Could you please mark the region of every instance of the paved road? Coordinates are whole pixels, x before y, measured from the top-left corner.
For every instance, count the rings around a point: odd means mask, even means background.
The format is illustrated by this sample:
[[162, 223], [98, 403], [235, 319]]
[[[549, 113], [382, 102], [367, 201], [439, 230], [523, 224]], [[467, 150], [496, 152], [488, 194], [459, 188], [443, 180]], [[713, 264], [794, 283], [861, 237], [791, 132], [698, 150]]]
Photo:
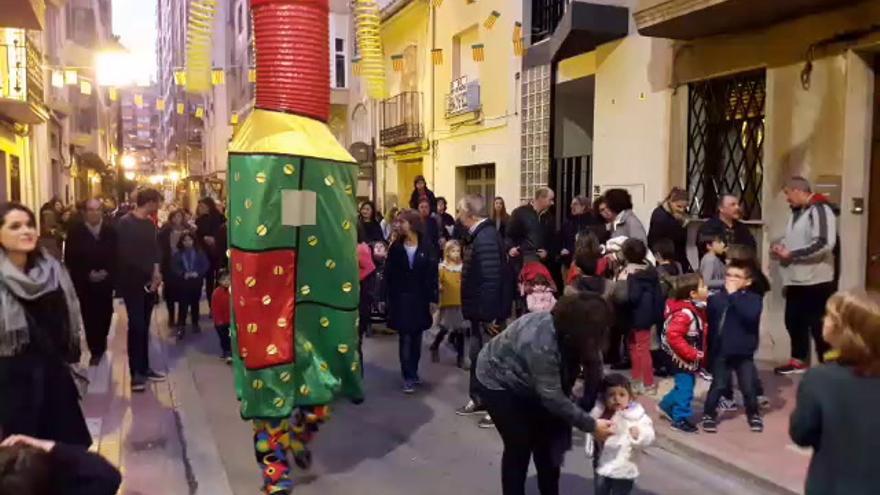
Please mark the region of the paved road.
[[[314, 446], [316, 464], [309, 473], [296, 472], [297, 493], [304, 495], [346, 494], [357, 495], [446, 495], [460, 493], [471, 495], [496, 495], [500, 493], [499, 470], [501, 443], [494, 430], [480, 430], [475, 425], [476, 418], [460, 418], [453, 413], [465, 397], [467, 374], [452, 367], [452, 356], [445, 356], [444, 362], [434, 365], [423, 355], [422, 374], [427, 383], [425, 390], [413, 396], [404, 396], [400, 391], [396, 339], [392, 337], [376, 337], [367, 341], [365, 347], [367, 400], [363, 405], [339, 404], [331, 421], [319, 435]], [[239, 419], [230, 370], [217, 356], [218, 344], [212, 331], [188, 338], [184, 347], [171, 350], [172, 354], [184, 353], [199, 396], [234, 494], [241, 495], [258, 495], [259, 477], [251, 449], [249, 425]], [[641, 465], [642, 475], [637, 484], [636, 494], [677, 495], [701, 494], [726, 495], [762, 494], [757, 488], [726, 476], [714, 470], [652, 447], [645, 452]], [[579, 448], [568, 454], [561, 485], [561, 494], [584, 495], [592, 494], [590, 468]], [[530, 472], [528, 493], [537, 495], [535, 476]]]

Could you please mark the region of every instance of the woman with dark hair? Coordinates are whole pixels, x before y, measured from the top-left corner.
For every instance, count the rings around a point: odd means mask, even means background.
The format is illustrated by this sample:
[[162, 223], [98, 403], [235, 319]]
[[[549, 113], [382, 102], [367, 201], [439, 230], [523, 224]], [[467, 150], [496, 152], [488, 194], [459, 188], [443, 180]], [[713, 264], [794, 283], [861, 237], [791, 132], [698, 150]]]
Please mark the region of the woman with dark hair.
[[397, 216], [396, 227], [399, 237], [390, 246], [385, 269], [385, 279], [388, 302], [388, 326], [399, 333], [399, 353], [403, 382], [403, 393], [412, 394], [421, 382], [418, 369], [422, 344], [422, 334], [433, 324], [431, 306], [438, 302], [438, 261], [434, 256], [436, 249], [428, 245], [422, 230], [422, 221], [419, 214], [413, 210], [404, 210]]
[[430, 206], [430, 212], [435, 214], [437, 210], [436, 206], [436, 198], [433, 192], [427, 188], [425, 177], [419, 174], [414, 180], [414, 188], [409, 203], [411, 209], [416, 210], [418, 209], [418, 205], [421, 200], [426, 199]]
[[32, 211], [20, 204], [8, 202], [0, 205], [0, 437], [19, 434], [88, 447], [91, 439], [79, 402], [79, 392], [75, 383], [72, 364], [79, 362], [82, 321], [79, 304], [72, 281], [59, 261], [37, 249], [36, 219]]
[[684, 189], [674, 186], [662, 203], [656, 207], [651, 216], [647, 240], [650, 249], [655, 250], [657, 242], [662, 239], [667, 239], [671, 241], [674, 247], [674, 257], [668, 261], [677, 261], [685, 272], [690, 272], [691, 268], [687, 256], [687, 232], [686, 227], [688, 220], [687, 210], [688, 206], [688, 194]]
[[196, 213], [196, 234], [198, 243], [203, 247], [210, 263], [210, 268], [204, 278], [205, 286], [205, 292], [209, 303], [215, 286], [215, 274], [218, 269], [222, 268], [221, 264], [224, 253], [218, 252], [221, 245], [220, 239], [222, 227], [226, 220], [212, 197], [204, 197], [199, 200]]
[[[504, 444], [501, 466], [502, 495], [523, 495], [530, 460], [534, 458], [541, 495], [554, 495], [559, 493], [560, 470], [565, 452], [571, 448], [573, 426], [603, 441], [612, 433], [611, 421], [592, 418], [587, 412], [597, 399], [602, 376], [601, 350], [611, 315], [609, 308], [600, 295], [579, 293], [562, 296], [552, 311], [527, 314], [515, 321], [483, 348], [475, 364], [477, 386]], [[582, 369], [585, 379], [584, 395], [579, 404], [570, 399], [573, 386]]]
[[610, 239], [620, 238], [623, 240], [630, 238], [635, 238], [647, 243], [647, 235], [642, 222], [638, 219], [633, 211], [632, 199], [630, 193], [624, 189], [615, 188], [607, 190], [604, 194], [604, 203], [610, 217], [609, 223]]
[[437, 211], [435, 216], [438, 227], [439, 236], [442, 245], [447, 240], [454, 239], [454, 231], [456, 220], [448, 212], [448, 203], [445, 197], [437, 197]]
[[359, 208], [359, 229], [362, 229], [363, 235], [363, 241], [371, 244], [374, 242], [384, 242], [385, 239], [380, 222], [381, 218], [372, 201], [364, 201]]
[[181, 236], [188, 231], [183, 210], [175, 210], [170, 213], [168, 220], [158, 233], [158, 240], [161, 253], [161, 260], [160, 267], [163, 279], [163, 295], [168, 313], [168, 327], [173, 329], [176, 325], [177, 306], [179, 302], [179, 292], [180, 282], [174, 275], [172, 268], [172, 260], [177, 251]]
[[501, 196], [496, 196], [493, 201], [493, 205], [489, 214], [489, 219], [494, 225], [501, 238], [505, 238], [506, 227], [510, 217], [506, 209], [506, 205], [504, 200]]
[[596, 217], [591, 210], [591, 205], [589, 200], [585, 195], [580, 195], [573, 198], [570, 207], [571, 215], [563, 224], [561, 232], [561, 240], [560, 259], [563, 269], [563, 278], [565, 280], [568, 269], [572, 262], [575, 250], [575, 242], [578, 235], [582, 233], [586, 234], [593, 226], [602, 224], [601, 220]]

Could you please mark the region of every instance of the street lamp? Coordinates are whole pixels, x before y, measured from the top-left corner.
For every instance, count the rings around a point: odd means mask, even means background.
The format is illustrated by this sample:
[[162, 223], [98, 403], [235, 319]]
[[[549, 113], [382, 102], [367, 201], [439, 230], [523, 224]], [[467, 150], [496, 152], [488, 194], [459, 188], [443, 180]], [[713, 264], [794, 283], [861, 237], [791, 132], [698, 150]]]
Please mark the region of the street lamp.
[[136, 176], [135, 172], [131, 171], [126, 171], [124, 174], [125, 179], [131, 181], [133, 181], [136, 177]]
[[121, 164], [124, 170], [133, 170], [136, 166], [136, 160], [133, 156], [129, 155], [124, 155], [121, 159]]

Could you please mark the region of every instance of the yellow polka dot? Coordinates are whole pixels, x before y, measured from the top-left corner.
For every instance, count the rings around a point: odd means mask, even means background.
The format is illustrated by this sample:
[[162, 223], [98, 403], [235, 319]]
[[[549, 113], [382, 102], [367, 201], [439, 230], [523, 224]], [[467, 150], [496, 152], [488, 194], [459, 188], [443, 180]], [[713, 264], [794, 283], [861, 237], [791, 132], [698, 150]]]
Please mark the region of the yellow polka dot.
[[327, 363], [325, 362], [321, 362], [319, 366], [319, 368], [323, 371], [329, 371], [329, 367]]
[[342, 228], [347, 231], [348, 229], [349, 231], [351, 227], [351, 223], [349, 219], [348, 221], [347, 219], [342, 222]]
[[255, 278], [256, 277], [251, 276], [246, 278], [245, 283], [247, 287], [251, 288], [255, 287], [257, 282]]
[[327, 175], [324, 180], [326, 186], [330, 187], [334, 185], [335, 184], [335, 180], [333, 176]]
[[246, 199], [244, 203], [245, 210], [246, 209], [250, 209], [253, 205], [253, 201], [250, 199]]
[[265, 173], [263, 172], [258, 172], [256, 175], [256, 182], [261, 184], [266, 182], [267, 178]]
[[307, 241], [308, 245], [313, 247], [317, 245], [318, 243], [319, 242], [317, 237], [313, 235], [308, 237]]
[[259, 390], [263, 388], [264, 384], [264, 382], [260, 379], [254, 379], [252, 383], [252, 388], [256, 390]]
[[348, 345], [344, 344], [339, 344], [337, 349], [340, 353], [345, 354], [347, 353], [349, 349]]
[[262, 237], [268, 234], [268, 228], [264, 225], [260, 224], [262, 225], [258, 226], [257, 231], [256, 230], [257, 235]]
[[281, 328], [285, 328], [287, 325], [287, 319], [282, 317], [277, 320], [277, 326]]
[[234, 220], [235, 225], [237, 225], [237, 226], [242, 224], [242, 218], [237, 216]]
[[282, 397], [278, 397], [274, 399], [273, 403], [276, 408], [281, 408], [285, 405], [285, 401]]
[[321, 317], [320, 320], [320, 326], [326, 328], [330, 326], [330, 322], [329, 318], [325, 317]]
[[262, 299], [262, 303], [267, 306], [271, 304], [272, 300], [271, 296], [267, 295], [264, 295]]
[[240, 174], [241, 173], [237, 172], [234, 175], [234, 181], [237, 182], [240, 180]]
[[267, 346], [266, 351], [267, 355], [270, 356], [275, 356], [280, 352], [275, 344], [271, 344]]
[[310, 287], [311, 286], [305, 285], [300, 288], [300, 293], [305, 296], [305, 295], [309, 295], [311, 290]]
[[342, 291], [346, 293], [352, 292], [351, 291], [353, 287], [351, 283], [349, 282], [345, 282], [342, 286]]
[[283, 170], [285, 175], [291, 175], [295, 173], [295, 166], [289, 163], [284, 165]]
[[344, 189], [345, 193], [348, 195], [352, 195], [353, 193], [353, 189], [351, 185], [346, 185]]
[[351, 371], [355, 372], [358, 371], [359, 365], [357, 361], [353, 361], [351, 365]]
[[303, 350], [306, 352], [312, 352], [314, 348], [313, 344], [311, 342], [307, 341], [303, 344]]
[[301, 395], [305, 396], [309, 395], [310, 391], [309, 387], [307, 385], [303, 384], [300, 388], [299, 390]]
[[249, 323], [246, 328], [247, 328], [248, 333], [249, 333], [253, 334], [258, 332], [258, 325], [255, 323]]
[[330, 271], [331, 270], [335, 269], [336, 265], [336, 262], [333, 260], [332, 259], [328, 259], [325, 263], [326, 269], [327, 267]]
[[285, 371], [280, 373], [280, 380], [285, 383], [289, 382], [291, 380], [291, 376], [290, 372]]
[[283, 267], [280, 265], [275, 265], [273, 269], [273, 274], [276, 275], [284, 275], [285, 271]]

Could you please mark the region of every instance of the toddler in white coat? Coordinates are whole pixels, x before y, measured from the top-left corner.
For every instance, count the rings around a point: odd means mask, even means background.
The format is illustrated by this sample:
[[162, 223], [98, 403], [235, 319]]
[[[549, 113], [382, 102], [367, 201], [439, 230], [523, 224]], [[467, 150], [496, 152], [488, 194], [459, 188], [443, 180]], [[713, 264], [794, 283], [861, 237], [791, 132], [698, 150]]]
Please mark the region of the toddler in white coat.
[[655, 437], [652, 421], [640, 404], [634, 400], [630, 382], [625, 376], [618, 374], [609, 374], [603, 380], [600, 398], [591, 413], [594, 418], [612, 420], [614, 434], [601, 445], [591, 435], [587, 435], [585, 448], [588, 457], [598, 456], [596, 471], [596, 495], [629, 495], [640, 472], [637, 464], [640, 450], [652, 443]]

